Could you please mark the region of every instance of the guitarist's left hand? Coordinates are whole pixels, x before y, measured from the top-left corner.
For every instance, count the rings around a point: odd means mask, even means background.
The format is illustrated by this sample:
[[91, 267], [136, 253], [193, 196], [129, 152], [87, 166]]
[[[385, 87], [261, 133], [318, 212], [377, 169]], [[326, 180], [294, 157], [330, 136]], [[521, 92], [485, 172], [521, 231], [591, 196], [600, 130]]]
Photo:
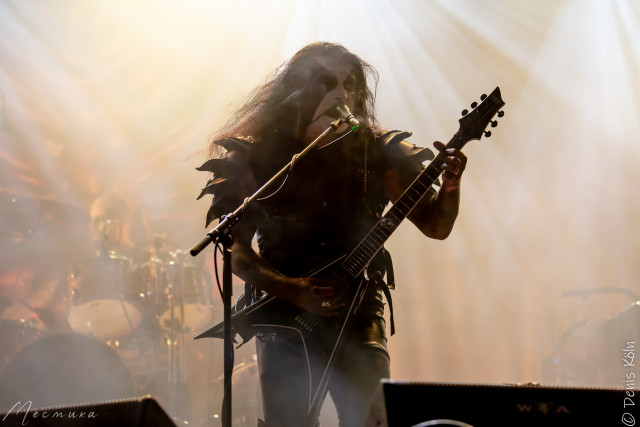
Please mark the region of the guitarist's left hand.
[[445, 153], [444, 162], [442, 165], [443, 174], [442, 175], [442, 188], [446, 191], [455, 190], [459, 189], [461, 177], [465, 169], [467, 161], [467, 157], [460, 151], [456, 149], [450, 149], [444, 150], [445, 144], [439, 141], [435, 141], [433, 145], [439, 151]]
[[[413, 210], [408, 217], [420, 230], [424, 234], [428, 237], [441, 240], [447, 238], [451, 231], [457, 216], [459, 207], [461, 178], [467, 163], [467, 157], [458, 149], [446, 149], [446, 144], [436, 140], [433, 145], [441, 154], [443, 162], [441, 166], [442, 174], [441, 173], [442, 183], [437, 193], [433, 192], [430, 196], [423, 197]], [[396, 200], [400, 194], [391, 194], [391, 199]], [[398, 188], [397, 184], [387, 188]]]

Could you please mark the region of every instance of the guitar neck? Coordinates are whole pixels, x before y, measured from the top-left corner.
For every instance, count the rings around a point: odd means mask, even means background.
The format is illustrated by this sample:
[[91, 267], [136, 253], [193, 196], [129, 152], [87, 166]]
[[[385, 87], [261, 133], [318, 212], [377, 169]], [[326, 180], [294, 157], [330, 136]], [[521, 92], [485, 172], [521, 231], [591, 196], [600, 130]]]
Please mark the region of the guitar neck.
[[[444, 162], [444, 156], [441, 151], [418, 176], [382, 218], [376, 224], [366, 236], [346, 258], [341, 265], [351, 276], [356, 277], [361, 274], [372, 259], [380, 250], [391, 235], [415, 207], [442, 173], [441, 167]], [[459, 130], [449, 142], [445, 149], [452, 148], [461, 148], [466, 141], [464, 136]]]

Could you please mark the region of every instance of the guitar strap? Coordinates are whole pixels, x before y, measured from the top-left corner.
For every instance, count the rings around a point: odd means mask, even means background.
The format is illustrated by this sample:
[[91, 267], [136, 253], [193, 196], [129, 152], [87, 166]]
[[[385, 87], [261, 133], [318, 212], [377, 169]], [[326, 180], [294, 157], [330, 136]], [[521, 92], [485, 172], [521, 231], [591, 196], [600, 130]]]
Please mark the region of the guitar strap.
[[395, 285], [392, 261], [390, 253], [383, 247], [381, 251], [382, 257], [383, 255], [384, 268], [386, 272], [386, 283], [383, 277], [383, 273], [377, 270], [370, 279], [373, 284], [381, 289], [388, 303], [390, 316], [390, 333], [392, 337], [395, 333], [395, 327], [393, 306], [391, 293], [390, 290], [395, 289]]
[[393, 289], [395, 290], [395, 281], [392, 261], [390, 253], [383, 247], [382, 252], [384, 259], [386, 274], [386, 283], [383, 281], [381, 281], [381, 287], [389, 306], [390, 316], [390, 331], [392, 337], [395, 333], [395, 327], [393, 305], [390, 290]]
[[389, 289], [395, 290], [395, 280], [392, 260], [391, 255], [383, 246], [382, 253], [384, 258], [385, 272], [386, 270], [387, 285]]

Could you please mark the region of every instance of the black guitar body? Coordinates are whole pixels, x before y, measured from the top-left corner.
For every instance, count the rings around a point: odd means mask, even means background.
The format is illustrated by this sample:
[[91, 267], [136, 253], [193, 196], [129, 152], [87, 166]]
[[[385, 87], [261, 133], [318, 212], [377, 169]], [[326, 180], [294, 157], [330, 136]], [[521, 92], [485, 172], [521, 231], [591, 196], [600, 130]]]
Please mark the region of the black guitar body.
[[[274, 296], [266, 295], [244, 308], [235, 312], [232, 316], [231, 329], [233, 335], [238, 334], [245, 343], [258, 333], [266, 334], [283, 332], [298, 335], [307, 363], [311, 394], [309, 398], [309, 426], [314, 423], [325, 398], [333, 364], [340, 349], [340, 345], [365, 294], [368, 282], [362, 275], [354, 278], [345, 271], [339, 263], [345, 256], [336, 259], [308, 276], [329, 279], [338, 282], [348, 304], [337, 316], [323, 316], [308, 312], [295, 305]], [[220, 323], [194, 338], [198, 339], [206, 337], [223, 338], [224, 323]]]

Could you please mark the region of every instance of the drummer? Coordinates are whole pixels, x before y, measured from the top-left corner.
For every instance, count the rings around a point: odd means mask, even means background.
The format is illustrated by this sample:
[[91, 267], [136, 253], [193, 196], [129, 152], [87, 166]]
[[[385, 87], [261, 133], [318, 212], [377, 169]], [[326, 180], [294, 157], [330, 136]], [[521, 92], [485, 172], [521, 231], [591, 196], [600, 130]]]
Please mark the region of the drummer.
[[157, 293], [153, 288], [154, 272], [147, 268], [143, 269], [138, 267], [148, 264], [152, 256], [153, 248], [139, 247], [133, 242], [134, 230], [136, 240], [144, 239], [147, 230], [145, 220], [134, 224], [134, 212], [123, 195], [113, 191], [102, 194], [94, 200], [89, 209], [90, 248], [81, 259], [77, 260], [69, 275], [70, 293], [72, 300], [67, 320], [72, 330], [79, 333], [89, 333], [100, 340], [111, 340], [127, 335], [140, 326], [142, 322], [152, 323], [153, 319], [146, 316], [153, 314], [154, 304]]
[[[134, 222], [134, 213], [124, 197], [116, 192], [107, 192], [96, 198], [90, 208], [90, 226], [92, 247], [95, 255], [103, 255], [114, 254], [126, 257], [132, 260], [134, 265], [148, 260], [151, 254], [148, 250], [137, 247], [132, 240], [134, 238], [138, 241], [147, 241], [149, 234], [148, 226], [143, 218]], [[137, 217], [144, 217], [140, 213]]]

